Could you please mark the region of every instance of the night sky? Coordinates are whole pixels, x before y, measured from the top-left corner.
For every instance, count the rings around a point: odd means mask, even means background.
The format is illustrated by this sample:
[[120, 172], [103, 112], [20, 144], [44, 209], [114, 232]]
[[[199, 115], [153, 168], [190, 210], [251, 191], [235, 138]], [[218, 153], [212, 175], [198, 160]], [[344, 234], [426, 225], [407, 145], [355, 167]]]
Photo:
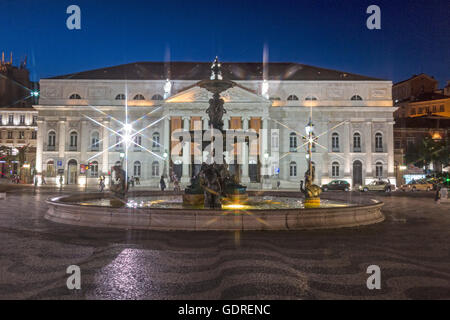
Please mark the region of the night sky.
[[[392, 80], [396, 82], [422, 72], [432, 75], [440, 81], [440, 87], [444, 86], [446, 80], [450, 80], [450, 1], [426, 0], [390, 1], [372, 0], [289, 0], [255, 0], [251, 1], [237, 0], [220, 1], [178, 0], [155, 1], [151, 0], [111, 0], [107, 1], [81, 0], [0, 0], [0, 51], [13, 52], [16, 65], [26, 54], [33, 80], [46, 77], [138, 61], [212, 61], [217, 54], [222, 61], [262, 61], [264, 45], [269, 49], [269, 61], [282, 61], [297, 62]], [[72, 32], [66, 28], [66, 8], [72, 4], [80, 5], [82, 30]], [[367, 30], [366, 25], [366, 9], [371, 3], [381, 7], [381, 30]]]

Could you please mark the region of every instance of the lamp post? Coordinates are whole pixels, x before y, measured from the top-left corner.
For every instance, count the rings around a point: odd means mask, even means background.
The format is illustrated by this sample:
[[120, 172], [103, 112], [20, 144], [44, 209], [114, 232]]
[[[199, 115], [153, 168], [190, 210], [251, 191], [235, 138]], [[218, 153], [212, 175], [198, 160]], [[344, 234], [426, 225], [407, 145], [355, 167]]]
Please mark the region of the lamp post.
[[307, 148], [307, 156], [306, 156], [308, 163], [308, 167], [309, 179], [313, 184], [312, 165], [312, 147], [315, 139], [314, 134], [314, 126], [312, 122], [311, 118], [310, 118], [308, 123], [305, 128], [305, 131], [307, 135], [307, 143], [308, 141]]
[[319, 186], [313, 184], [314, 176], [313, 168], [312, 163], [312, 151], [313, 145], [317, 139], [314, 134], [314, 126], [310, 117], [308, 123], [305, 128], [306, 135], [303, 139], [307, 141], [307, 152], [306, 157], [308, 166], [308, 170], [305, 174], [305, 183], [303, 189], [303, 181], [301, 186], [301, 190], [305, 195], [305, 207], [307, 208], [320, 206], [320, 196], [321, 190]]

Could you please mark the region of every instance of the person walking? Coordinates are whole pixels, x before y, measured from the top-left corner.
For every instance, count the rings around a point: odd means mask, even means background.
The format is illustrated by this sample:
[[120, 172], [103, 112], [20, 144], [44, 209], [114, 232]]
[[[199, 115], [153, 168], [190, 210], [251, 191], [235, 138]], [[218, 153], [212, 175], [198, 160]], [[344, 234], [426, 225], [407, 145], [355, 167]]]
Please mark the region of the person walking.
[[164, 180], [164, 178], [165, 177], [161, 176], [160, 183], [160, 187], [163, 192], [166, 188], [166, 184]]
[[105, 186], [104, 177], [100, 177], [99, 181], [100, 179], [99, 184], [100, 192], [103, 192]]
[[441, 191], [441, 187], [440, 184], [437, 188], [435, 195], [435, 200], [436, 204], [440, 204]]
[[42, 185], [46, 185], [46, 183], [44, 175], [42, 175], [41, 178], [41, 183]]

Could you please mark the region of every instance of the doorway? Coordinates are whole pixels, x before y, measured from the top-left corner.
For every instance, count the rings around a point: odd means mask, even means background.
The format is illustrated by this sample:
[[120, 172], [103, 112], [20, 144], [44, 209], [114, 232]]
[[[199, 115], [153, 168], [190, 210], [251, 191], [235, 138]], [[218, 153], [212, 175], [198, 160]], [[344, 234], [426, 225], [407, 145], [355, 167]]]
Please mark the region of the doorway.
[[361, 161], [357, 160], [353, 162], [353, 186], [360, 185], [362, 185], [362, 165]]
[[68, 163], [68, 170], [67, 183], [70, 184], [77, 184], [77, 161], [72, 159]]

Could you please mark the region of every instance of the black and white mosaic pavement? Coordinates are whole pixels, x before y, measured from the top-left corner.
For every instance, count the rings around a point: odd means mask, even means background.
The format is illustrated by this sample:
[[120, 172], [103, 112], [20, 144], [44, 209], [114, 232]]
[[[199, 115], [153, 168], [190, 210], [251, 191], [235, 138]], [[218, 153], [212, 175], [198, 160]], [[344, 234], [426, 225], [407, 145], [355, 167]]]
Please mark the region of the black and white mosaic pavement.
[[[43, 202], [50, 194], [25, 192], [14, 195], [9, 193], [6, 200], [0, 200], [0, 299], [395, 299], [450, 299], [450, 206], [436, 205], [431, 197], [419, 193], [388, 196], [381, 194], [361, 195], [355, 192], [352, 197], [367, 197], [378, 198], [385, 202], [384, 212], [387, 221], [376, 225], [340, 230], [264, 232], [162, 232], [85, 228], [56, 224], [43, 219], [48, 206]], [[81, 269], [81, 290], [69, 290], [66, 286], [66, 267], [77, 264]], [[381, 290], [367, 290], [367, 265], [381, 266]]]

